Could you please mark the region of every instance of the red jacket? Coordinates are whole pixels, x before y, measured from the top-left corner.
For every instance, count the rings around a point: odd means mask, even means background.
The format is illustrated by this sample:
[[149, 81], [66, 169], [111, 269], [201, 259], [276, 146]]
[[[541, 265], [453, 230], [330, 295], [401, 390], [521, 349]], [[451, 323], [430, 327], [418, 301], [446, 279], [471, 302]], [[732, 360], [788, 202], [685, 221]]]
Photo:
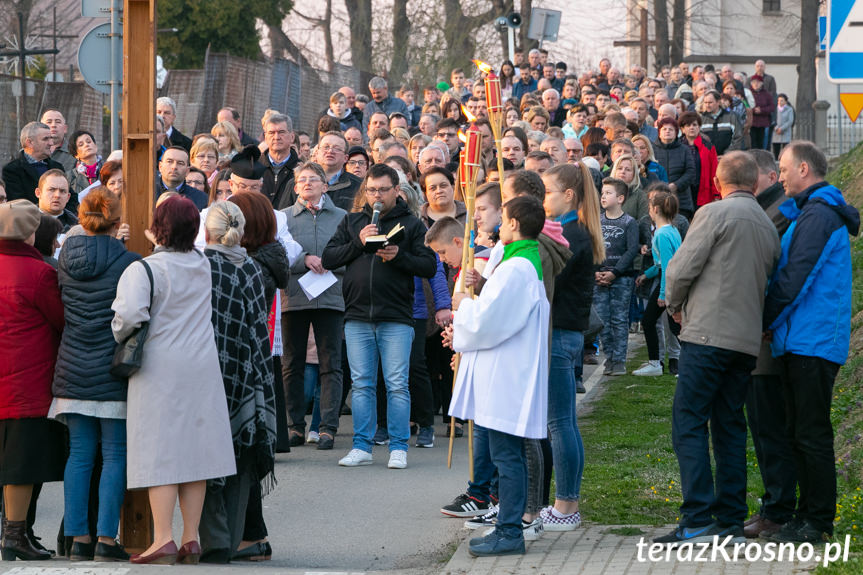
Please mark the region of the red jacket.
[[64, 326], [64, 310], [60, 295], [57, 272], [43, 260], [39, 252], [22, 241], [0, 240], [0, 419], [20, 419], [46, 416], [52, 400], [51, 387], [61, 334]]
[[711, 142], [700, 135], [694, 140], [694, 145], [698, 151], [700, 167], [699, 174], [700, 175], [697, 195], [696, 200], [696, 207], [700, 207], [707, 204], [720, 199], [720, 195], [715, 185], [714, 179], [718, 165], [718, 158], [716, 150]]

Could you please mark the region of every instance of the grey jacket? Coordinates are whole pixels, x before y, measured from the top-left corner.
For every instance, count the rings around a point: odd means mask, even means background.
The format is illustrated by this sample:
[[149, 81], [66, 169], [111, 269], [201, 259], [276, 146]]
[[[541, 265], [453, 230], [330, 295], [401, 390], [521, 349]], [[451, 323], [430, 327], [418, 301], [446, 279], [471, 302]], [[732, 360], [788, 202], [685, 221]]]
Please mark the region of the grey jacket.
[[666, 300], [669, 313], [683, 312], [680, 339], [687, 342], [735, 351], [757, 357], [761, 346], [763, 306], [768, 280], [780, 256], [780, 241], [775, 226], [750, 192], [736, 191], [721, 200], [704, 206], [696, 212], [684, 241], [672, 259], [666, 272]]
[[323, 204], [316, 216], [298, 201], [292, 206], [281, 210], [287, 215], [289, 228], [295, 241], [304, 249], [290, 269], [291, 273], [288, 288], [282, 299], [282, 312], [315, 309], [330, 309], [344, 312], [345, 306], [342, 291], [342, 280], [344, 273], [344, 267], [332, 270], [338, 281], [315, 299], [310, 301], [299, 285], [300, 278], [310, 271], [304, 263], [306, 255], [321, 256], [325, 247], [334, 234], [347, 212], [336, 206], [327, 194], [322, 194]]

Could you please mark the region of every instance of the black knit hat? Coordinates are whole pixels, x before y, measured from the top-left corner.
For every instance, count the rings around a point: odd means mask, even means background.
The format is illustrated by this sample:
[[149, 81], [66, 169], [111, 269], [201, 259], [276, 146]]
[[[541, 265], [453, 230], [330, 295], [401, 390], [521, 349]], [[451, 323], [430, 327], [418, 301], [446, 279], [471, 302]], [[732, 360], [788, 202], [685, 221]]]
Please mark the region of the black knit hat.
[[260, 149], [255, 145], [248, 145], [231, 159], [231, 167], [232, 173], [242, 178], [253, 180], [261, 179], [266, 169], [258, 160], [261, 155]]

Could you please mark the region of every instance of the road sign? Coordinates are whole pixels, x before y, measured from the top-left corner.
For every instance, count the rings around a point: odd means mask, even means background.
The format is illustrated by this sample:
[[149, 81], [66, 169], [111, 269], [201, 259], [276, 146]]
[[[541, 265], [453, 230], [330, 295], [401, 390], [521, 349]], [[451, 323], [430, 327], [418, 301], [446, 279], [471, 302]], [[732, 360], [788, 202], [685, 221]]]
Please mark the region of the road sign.
[[861, 111], [863, 111], [863, 93], [842, 93], [840, 96], [840, 100], [852, 123], [856, 122], [859, 116]]
[[82, 17], [89, 18], [110, 18], [112, 5], [112, 0], [81, 0], [82, 11]]
[[538, 8], [531, 9], [531, 17], [527, 34], [528, 38], [539, 40], [541, 44], [544, 40], [553, 42], [557, 41], [560, 24], [562, 15], [561, 11]]
[[863, 82], [863, 0], [830, 0], [828, 5], [827, 26], [827, 75], [829, 80], [835, 83], [854, 83]]
[[78, 52], [78, 66], [86, 82], [94, 89], [105, 94], [110, 94], [111, 90], [111, 23], [105, 23], [96, 26], [87, 33], [82, 40]]
[[819, 16], [818, 22], [819, 32], [819, 50], [823, 51], [827, 50], [826, 36], [827, 24], [827, 16]]

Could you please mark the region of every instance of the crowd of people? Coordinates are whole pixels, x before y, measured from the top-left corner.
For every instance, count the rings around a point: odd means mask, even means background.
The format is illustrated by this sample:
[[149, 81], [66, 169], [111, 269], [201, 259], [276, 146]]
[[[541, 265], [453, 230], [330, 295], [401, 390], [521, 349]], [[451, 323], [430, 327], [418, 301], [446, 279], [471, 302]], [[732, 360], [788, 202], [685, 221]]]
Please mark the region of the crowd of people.
[[[407, 85], [391, 95], [386, 78], [373, 77], [366, 96], [344, 86], [325, 102], [314, 134], [295, 130], [291, 117], [273, 109], [264, 113], [259, 141], [244, 132], [236, 109], [221, 108], [211, 131], [188, 138], [176, 128], [177, 107], [169, 97], [156, 101], [157, 173], [153, 219], [145, 234], [154, 247], [144, 258], [125, 249], [131, 230], [122, 220], [123, 168], [119, 150], [102, 159], [95, 137], [84, 130], [68, 134], [63, 112], [51, 109], [21, 130], [21, 154], [3, 167], [0, 189], [0, 338], [0, 467], [3, 495], [2, 559], [46, 559], [57, 553], [78, 560], [184, 563], [265, 560], [272, 556], [261, 500], [275, 487], [275, 455], [308, 445], [334, 450], [341, 414], [352, 414], [352, 447], [337, 463], [345, 468], [373, 464], [373, 446], [387, 445], [390, 469], [405, 469], [411, 436], [416, 448], [434, 448], [436, 416], [456, 438], [473, 421], [473, 479], [441, 512], [487, 532], [469, 543], [474, 556], [524, 553], [524, 540], [578, 528], [584, 448], [575, 409], [585, 363], [596, 363], [601, 346], [605, 375], [678, 376], [671, 428], [684, 497], [679, 528], [659, 541], [671, 544], [723, 536], [814, 542], [832, 533], [836, 494], [829, 411], [833, 379], [848, 353], [851, 287], [848, 233], [857, 234], [860, 216], [825, 179], [826, 159], [812, 143], [792, 140], [793, 109], [759, 60], [751, 77], [728, 66], [664, 66], [654, 78], [637, 65], [624, 75], [607, 60], [577, 75], [533, 49], [499, 66], [505, 105], [500, 174], [482, 74], [470, 80], [462, 69], [421, 93]], [[155, 527], [152, 546], [131, 558], [116, 540], [125, 489], [147, 489]], [[46, 549], [32, 533], [42, 483], [64, 481], [65, 511], [56, 551]], [[468, 215], [458, 172], [461, 133], [470, 115], [483, 137], [474, 213]], [[764, 482], [763, 509], [745, 523], [745, 402]], [[143, 360], [128, 378], [117, 374], [115, 353], [144, 330]], [[649, 361], [636, 369], [626, 363], [631, 333], [643, 332]], [[461, 270], [467, 217], [476, 223], [475, 265]], [[184, 521], [179, 548], [172, 538], [171, 524], [177, 501]], [[715, 488], [708, 448], [708, 422], [715, 452]]]

